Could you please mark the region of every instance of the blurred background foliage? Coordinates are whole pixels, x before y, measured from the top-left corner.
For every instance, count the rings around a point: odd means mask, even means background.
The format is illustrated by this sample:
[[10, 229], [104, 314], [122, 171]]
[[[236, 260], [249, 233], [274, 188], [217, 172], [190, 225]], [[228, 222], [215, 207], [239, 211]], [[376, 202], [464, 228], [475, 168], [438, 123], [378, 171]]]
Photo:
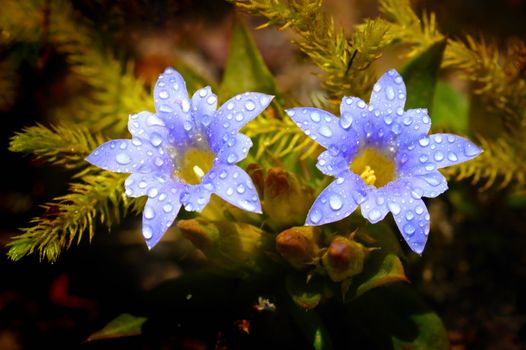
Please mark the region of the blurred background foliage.
[[[445, 2], [394, 0], [326, 0], [151, 1], [139, 0], [104, 1], [2, 0], [0, 18], [0, 112], [5, 124], [2, 130], [5, 176], [0, 188], [2, 223], [0, 238], [5, 253], [1, 261], [4, 280], [0, 287], [0, 349], [44, 347], [221, 349], [282, 347], [293, 344], [295, 348], [393, 348], [518, 349], [526, 347], [525, 266], [525, 228], [526, 124], [526, 4], [523, 0]], [[432, 220], [430, 241], [422, 258], [411, 254], [391, 229], [392, 222], [369, 226], [355, 217], [317, 232], [300, 227], [312, 199], [326, 180], [313, 165], [319, 150], [283, 113], [283, 107], [313, 105], [335, 111], [344, 94], [367, 99], [378, 76], [393, 66], [401, 71], [408, 86], [409, 105], [429, 108], [434, 130], [466, 135], [480, 144], [485, 152], [475, 160], [445, 170], [451, 189], [442, 197], [428, 201]], [[140, 234], [140, 213], [145, 200], [128, 198], [122, 193], [125, 175], [110, 173], [88, 165], [83, 159], [97, 145], [109, 138], [126, 137], [128, 114], [153, 109], [151, 91], [157, 75], [171, 65], [184, 75], [189, 92], [210, 84], [223, 100], [241, 91], [254, 90], [277, 95], [272, 107], [243, 130], [255, 143], [245, 163], [262, 197], [265, 216], [251, 216], [216, 201], [199, 217], [184, 212], [157, 248], [148, 253]], [[360, 264], [340, 265], [339, 248], [363, 257]]]

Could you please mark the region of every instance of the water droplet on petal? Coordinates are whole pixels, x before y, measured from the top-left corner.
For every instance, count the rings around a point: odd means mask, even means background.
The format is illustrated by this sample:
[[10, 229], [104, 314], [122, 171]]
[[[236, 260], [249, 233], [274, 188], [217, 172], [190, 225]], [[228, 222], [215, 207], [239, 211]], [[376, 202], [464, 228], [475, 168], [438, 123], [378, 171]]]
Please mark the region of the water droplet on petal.
[[419, 144], [423, 147], [427, 147], [428, 146], [430, 142], [428, 137], [424, 137], [419, 140]]
[[415, 232], [415, 228], [414, 226], [410, 224], [406, 224], [403, 228], [403, 230], [407, 235], [411, 235]]
[[144, 226], [142, 232], [144, 238], [147, 239], [151, 239], [153, 235], [153, 233], [150, 227], [148, 226]]
[[414, 217], [414, 215], [412, 211], [409, 210], [407, 211], [405, 216], [407, 220], [412, 220]]
[[235, 106], [234, 102], [229, 102], [227, 105], [227, 109], [230, 110], [232, 110]]
[[152, 198], [156, 197], [158, 194], [158, 190], [155, 188], [151, 188], [148, 192], [148, 196]]
[[376, 93], [377, 92], [381, 91], [381, 85], [378, 83], [374, 85], [373, 89]]
[[245, 192], [245, 186], [243, 184], [239, 184], [237, 187], [237, 192], [241, 194]]
[[396, 203], [392, 202], [388, 202], [388, 204], [389, 210], [394, 214], [392, 215], [397, 215], [399, 214], [401, 210], [400, 206]]
[[340, 119], [339, 121], [340, 125], [342, 128], [347, 130], [352, 124], [352, 122], [353, 120], [351, 115], [347, 114], [343, 114]]
[[159, 97], [162, 99], [167, 99], [169, 97], [169, 93], [165, 90], [163, 90], [159, 92]]
[[390, 86], [388, 86], [386, 90], [386, 98], [389, 100], [393, 100], [395, 98], [395, 94], [394, 89]]
[[362, 109], [366, 107], [366, 105], [364, 101], [360, 100], [358, 103], [358, 107]]
[[160, 134], [159, 134], [155, 132], [151, 134], [150, 139], [151, 144], [156, 147], [160, 145], [163, 141], [163, 139]]
[[457, 155], [453, 152], [449, 152], [447, 157], [449, 158], [447, 159], [453, 162], [459, 161], [458, 160], [458, 159]]
[[167, 195], [165, 193], [161, 193], [163, 194], [159, 195], [159, 201], [164, 201], [166, 199]]
[[318, 112], [312, 112], [310, 115], [311, 120], [317, 123], [318, 122], [321, 120], [320, 116]]
[[227, 157], [227, 162], [230, 164], [232, 164], [236, 162], [238, 158], [236, 154], [234, 153], [230, 153]]
[[226, 170], [222, 170], [220, 174], [219, 173], [219, 177], [222, 179], [225, 179], [228, 175], [227, 171]]
[[153, 219], [155, 217], [155, 213], [151, 207], [147, 206], [144, 209], [144, 217], [147, 219]]
[[444, 158], [444, 154], [440, 151], [436, 151], [434, 155], [434, 159], [437, 161], [442, 161]]
[[249, 111], [253, 111], [255, 109], [255, 105], [253, 101], [250, 100], [245, 103], [245, 108]]
[[384, 121], [386, 125], [391, 125], [393, 121], [392, 117], [390, 115], [386, 115], [385, 117], [384, 115]]
[[[398, 116], [402, 116], [404, 113], [404, 112], [403, 108], [398, 108], [396, 112], [396, 113]], [[409, 125], [411, 123], [409, 122], [410, 123], [405, 125]], [[409, 119], [410, 121], [412, 120], [410, 119]], [[405, 124], [405, 120], [404, 123]]]
[[216, 96], [212, 95], [208, 97], [207, 100], [206, 100], [209, 105], [213, 105], [217, 100]]
[[424, 212], [424, 208], [422, 206], [418, 206], [415, 208], [415, 212], [419, 215], [420, 215]]
[[167, 204], [163, 206], [163, 211], [167, 213], [171, 212], [173, 210], [173, 206], [171, 204]]
[[122, 164], [120, 165], [125, 165], [130, 163], [131, 161], [131, 159], [129, 155], [125, 153], [120, 153], [116, 155], [116, 159], [117, 163]]
[[471, 157], [478, 155], [480, 152], [481, 151], [470, 143], [466, 143], [465, 145], [464, 152], [466, 156]]
[[183, 99], [181, 103], [181, 105], [183, 112], [187, 113], [190, 109], [190, 104], [188, 100], [189, 99]]
[[400, 84], [404, 81], [403, 80], [401, 76], [396, 76], [394, 80], [395, 80], [395, 83]]
[[379, 210], [375, 208], [369, 212], [369, 219], [373, 221], [377, 220], [381, 215], [381, 214]]
[[230, 187], [229, 187], [226, 192], [227, 195], [231, 196], [233, 193], [234, 192], [232, 188]]
[[147, 126], [165, 126], [164, 122], [159, 118], [157, 116], [152, 114], [147, 117], [146, 122]]
[[324, 136], [326, 137], [330, 137], [332, 136], [332, 132], [326, 125], [322, 125], [319, 130], [319, 133]]
[[207, 94], [207, 92], [205, 88], [201, 89], [199, 91], [199, 96], [204, 98]]
[[142, 141], [140, 139], [136, 138], [132, 138], [132, 144], [136, 146], [140, 146], [142, 145]]
[[309, 217], [312, 223], [317, 224], [321, 219], [321, 214], [319, 210], [314, 210], [310, 215]]
[[342, 208], [343, 204], [341, 196], [337, 194], [331, 194], [329, 198], [329, 204], [332, 210], [338, 210]]

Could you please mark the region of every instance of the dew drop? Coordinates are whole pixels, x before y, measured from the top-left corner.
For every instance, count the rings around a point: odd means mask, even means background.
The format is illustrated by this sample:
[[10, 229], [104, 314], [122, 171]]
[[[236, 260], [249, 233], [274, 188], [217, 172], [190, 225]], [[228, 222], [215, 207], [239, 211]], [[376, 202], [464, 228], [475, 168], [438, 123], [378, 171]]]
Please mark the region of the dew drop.
[[207, 95], [207, 93], [206, 88], [202, 88], [204, 89], [200, 89], [199, 92], [199, 96], [203, 98]]
[[407, 211], [405, 216], [407, 220], [412, 220], [414, 217], [414, 215], [412, 211], [409, 210]]
[[206, 100], [209, 105], [214, 105], [212, 104], [216, 103], [217, 99], [216, 96], [212, 95], [208, 97], [207, 100]]
[[146, 122], [147, 126], [165, 126], [164, 122], [159, 118], [157, 116], [152, 114], [147, 117]]
[[187, 113], [190, 109], [190, 104], [188, 100], [189, 99], [183, 99], [181, 103], [181, 105], [183, 112]]
[[147, 239], [151, 239], [153, 235], [153, 233], [150, 227], [148, 226], [144, 226], [142, 232], [144, 238]]
[[167, 204], [163, 206], [163, 211], [167, 213], [171, 212], [173, 210], [173, 206], [171, 204]]
[[241, 194], [245, 192], [245, 186], [243, 184], [239, 184], [237, 187], [237, 192]]
[[375, 208], [369, 212], [369, 219], [373, 221], [377, 220], [381, 215], [381, 214], [379, 210]]
[[310, 115], [311, 120], [317, 123], [318, 122], [321, 120], [320, 116], [318, 112], [312, 112]]
[[[403, 108], [398, 108], [396, 112], [396, 113], [398, 116], [402, 116], [404, 113], [404, 112]], [[405, 125], [409, 125], [411, 124], [411, 120], [410, 118], [406, 118], [404, 121], [404, 125], [406, 123], [405, 120], [409, 120], [410, 122], [407, 124]]]
[[404, 81], [403, 80], [401, 76], [396, 76], [394, 80], [395, 80], [395, 83], [400, 84]]
[[319, 133], [324, 136], [326, 137], [330, 137], [332, 136], [332, 132], [326, 125], [322, 125], [319, 130]]
[[362, 109], [366, 107], [366, 105], [364, 101], [360, 100], [358, 103], [358, 107]]
[[388, 100], [393, 100], [395, 98], [395, 94], [394, 90], [390, 85], [388, 88], [387, 86], [386, 92], [386, 96]]
[[225, 179], [228, 175], [227, 171], [226, 170], [222, 170], [220, 174], [219, 173], [219, 177], [222, 179]]
[[231, 196], [233, 193], [234, 192], [232, 188], [230, 187], [229, 187], [226, 192], [227, 195]]
[[142, 145], [142, 141], [140, 139], [136, 138], [132, 138], [132, 144], [136, 146], [140, 146]]
[[314, 210], [310, 215], [309, 217], [312, 223], [317, 224], [321, 219], [321, 214], [319, 210]]
[[129, 155], [125, 153], [120, 153], [116, 155], [116, 159], [117, 163], [122, 164], [120, 165], [125, 165], [130, 163], [131, 161], [131, 159]]
[[385, 117], [384, 115], [384, 120], [385, 124], [389, 126], [390, 125], [392, 124], [393, 120], [391, 116], [390, 115], [386, 115]]
[[329, 198], [329, 204], [332, 210], [339, 210], [342, 208], [343, 204], [341, 196], [337, 194], [332, 194]]
[[165, 90], [163, 90], [159, 92], [159, 97], [162, 99], [167, 99], [169, 97], [169, 93]]
[[415, 228], [414, 226], [410, 224], [406, 224], [403, 228], [403, 230], [407, 235], [411, 235], [415, 232]]
[[428, 161], [428, 156], [424, 154], [419, 157], [419, 161], [422, 163], [424, 163]]
[[415, 212], [419, 215], [420, 215], [424, 212], [424, 208], [422, 206], [418, 206], [415, 208]]
[[155, 217], [155, 213], [151, 207], [147, 206], [144, 209], [144, 217], [147, 219], [153, 219]]
[[159, 167], [163, 165], [164, 163], [163, 159], [159, 158], [161, 157], [156, 157], [155, 161], [154, 162], [155, 165]]
[[444, 158], [444, 154], [440, 151], [436, 151], [434, 155], [434, 159], [437, 161], [442, 161]]
[[167, 195], [165, 193], [161, 193], [163, 194], [160, 194], [158, 199], [160, 200], [158, 201], [164, 201], [166, 199]]
[[158, 190], [155, 188], [151, 188], [148, 192], [148, 196], [152, 198], [156, 197], [158, 194]]
[[238, 159], [236, 154], [234, 153], [230, 153], [227, 157], [227, 162], [230, 164], [232, 164], [236, 162], [237, 160]]
[[156, 147], [160, 145], [163, 141], [163, 139], [160, 134], [159, 134], [155, 132], [151, 134], [150, 139], [151, 144]]
[[393, 215], [397, 215], [399, 214], [401, 210], [400, 206], [396, 203], [392, 202], [388, 202], [388, 206], [390, 210], [393, 214]]
[[255, 109], [255, 105], [253, 101], [250, 100], [245, 103], [245, 108], [249, 111], [253, 111]]
[[229, 102], [227, 105], [227, 109], [230, 110], [232, 110], [235, 106], [234, 102]]
[[437, 134], [438, 135], [434, 135], [434, 141], [438, 144], [440, 144], [441, 143], [443, 139], [442, 140], [442, 136]]
[[419, 140], [419, 144], [423, 147], [427, 147], [428, 146], [430, 142], [428, 137], [424, 137]]
[[377, 92], [381, 91], [381, 85], [379, 84], [375, 84], [373, 88], [374, 91]]
[[470, 143], [466, 143], [464, 150], [465, 155], [469, 157], [472, 157], [477, 155], [480, 153], [479, 149], [474, 146]]
[[340, 126], [344, 129], [347, 130], [352, 124], [352, 120], [353, 122], [352, 116], [348, 114], [343, 114], [340, 119], [339, 122]]
[[453, 152], [449, 152], [447, 156], [449, 161], [455, 162], [459, 160], [458, 159], [457, 155]]

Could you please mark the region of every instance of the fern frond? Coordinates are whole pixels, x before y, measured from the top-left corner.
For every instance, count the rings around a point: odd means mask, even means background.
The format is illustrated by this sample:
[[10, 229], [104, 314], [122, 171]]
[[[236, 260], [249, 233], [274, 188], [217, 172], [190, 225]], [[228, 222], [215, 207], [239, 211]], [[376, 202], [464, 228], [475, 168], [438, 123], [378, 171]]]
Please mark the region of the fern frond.
[[134, 76], [131, 63], [124, 67], [108, 52], [104, 49], [99, 38], [94, 36], [95, 31], [91, 29], [91, 24], [84, 19], [77, 18], [70, 4], [63, 1], [56, 0], [51, 2], [50, 11], [50, 27], [49, 36], [58, 51], [66, 55], [71, 71], [93, 89], [89, 96], [75, 99], [75, 105], [68, 108], [75, 118], [79, 119], [93, 131], [104, 131], [108, 134], [119, 135], [126, 129], [129, 114], [153, 108], [149, 92], [145, 91], [143, 82]]
[[81, 181], [70, 185], [70, 193], [44, 205], [45, 212], [42, 216], [33, 218], [30, 222], [33, 226], [22, 229], [22, 234], [14, 237], [12, 242], [8, 244], [10, 248], [8, 255], [11, 260], [18, 260], [30, 254], [37, 253], [41, 259], [45, 259], [51, 262], [55, 261], [63, 250], [71, 246], [73, 242], [79, 243], [84, 232], [88, 231], [90, 241], [93, 236], [94, 226], [98, 221], [109, 227], [113, 224], [118, 222], [121, 216], [126, 212], [130, 205], [130, 201], [123, 191], [123, 183], [128, 174], [113, 173], [91, 167], [89, 174], [84, 173]]
[[[347, 39], [343, 29], [336, 27], [333, 20], [325, 14], [321, 0], [309, 0], [305, 1], [295, 0], [286, 1], [270, 0], [230, 0], [240, 8], [250, 13], [263, 16], [268, 19], [268, 23], [262, 27], [270, 25], [278, 25], [280, 29], [291, 28], [302, 38], [295, 44], [323, 71], [322, 80], [331, 100], [335, 104], [344, 95], [350, 95], [365, 96], [368, 92], [369, 85], [364, 83], [374, 80], [374, 74], [370, 67], [371, 62], [378, 58], [380, 54], [380, 48], [388, 42], [385, 36], [386, 32], [381, 28], [373, 30], [369, 27], [358, 35], [374, 35], [363, 39], [360, 47], [355, 47], [352, 40]], [[359, 62], [355, 67], [354, 61]]]
[[67, 169], [73, 169], [86, 166], [87, 164], [84, 159], [98, 146], [105, 140], [100, 135], [91, 133], [86, 127], [76, 124], [62, 124], [55, 126], [48, 127], [38, 124], [36, 126], [28, 127], [11, 138], [9, 149], [14, 152], [18, 152], [35, 155], [37, 159], [41, 159], [53, 164], [62, 166]]
[[254, 140], [258, 145], [255, 157], [258, 162], [263, 162], [266, 157], [275, 160], [279, 160], [292, 153], [301, 153], [299, 159], [304, 159], [315, 153], [318, 144], [308, 137], [288, 118], [279, 119], [267, 117], [265, 114], [243, 127], [243, 132]]
[[390, 27], [389, 31], [391, 35], [405, 45], [408, 45], [410, 49], [407, 56], [412, 57], [423, 51], [434, 43], [443, 39], [443, 35], [438, 31], [435, 15], [432, 13], [428, 14], [424, 13], [421, 20], [413, 10], [409, 0], [379, 0], [380, 11], [387, 19], [390, 23]]

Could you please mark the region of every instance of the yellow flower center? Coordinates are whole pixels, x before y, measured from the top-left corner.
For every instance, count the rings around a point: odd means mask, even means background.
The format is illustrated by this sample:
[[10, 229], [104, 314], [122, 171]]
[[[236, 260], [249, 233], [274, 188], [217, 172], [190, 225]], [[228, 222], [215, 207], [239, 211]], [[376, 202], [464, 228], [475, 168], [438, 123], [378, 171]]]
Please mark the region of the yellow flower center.
[[357, 155], [350, 164], [350, 169], [361, 177], [367, 185], [372, 185], [379, 188], [384, 186], [395, 179], [395, 165], [392, 159], [384, 154], [373, 148], [363, 148]]
[[209, 149], [193, 148], [189, 148], [180, 159], [176, 159], [176, 164], [173, 175], [183, 180], [185, 183], [193, 185], [200, 183], [201, 179], [213, 166], [214, 154]]

